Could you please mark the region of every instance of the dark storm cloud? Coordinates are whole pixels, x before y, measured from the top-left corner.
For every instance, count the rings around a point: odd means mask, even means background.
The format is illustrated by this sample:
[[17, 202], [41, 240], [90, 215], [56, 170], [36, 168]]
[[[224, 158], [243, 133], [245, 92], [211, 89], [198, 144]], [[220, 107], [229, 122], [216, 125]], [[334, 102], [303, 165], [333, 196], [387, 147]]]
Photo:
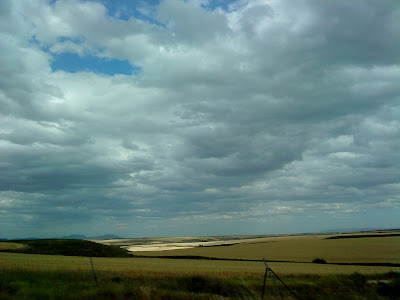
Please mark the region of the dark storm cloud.
[[[400, 9], [396, 2], [358, 1], [237, 2], [225, 9], [208, 9], [196, 2], [162, 1], [159, 5], [140, 11], [148, 17], [119, 19], [110, 16], [105, 6], [93, 1], [58, 1], [51, 6], [45, 1], [6, 2], [1, 10], [2, 65], [0, 79], [2, 115], [0, 175], [1, 191], [0, 213], [7, 216], [3, 222], [11, 234], [23, 234], [22, 227], [13, 227], [16, 223], [30, 224], [42, 232], [57, 220], [72, 230], [83, 223], [91, 233], [106, 227], [126, 228], [135, 223], [137, 232], [152, 220], [160, 226], [188, 218], [202, 222], [221, 220], [257, 221], [267, 216], [288, 216], [329, 212], [342, 215], [366, 207], [399, 207], [400, 105], [400, 39]], [[138, 74], [109, 76], [89, 71], [73, 73], [51, 70], [52, 57], [64, 53], [97, 56], [103, 59], [127, 60], [142, 69]]]

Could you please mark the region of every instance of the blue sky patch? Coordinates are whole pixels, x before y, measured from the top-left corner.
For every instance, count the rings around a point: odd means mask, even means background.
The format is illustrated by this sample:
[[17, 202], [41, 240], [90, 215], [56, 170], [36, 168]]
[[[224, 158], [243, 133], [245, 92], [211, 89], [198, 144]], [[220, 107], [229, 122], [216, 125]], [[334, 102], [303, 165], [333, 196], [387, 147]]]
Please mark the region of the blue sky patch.
[[[164, 25], [151, 18], [151, 12], [155, 10], [153, 9], [160, 4], [160, 0], [135, 1], [127, 0], [110, 1], [106, 0], [99, 1], [106, 7], [108, 11], [108, 15], [113, 18], [127, 21], [131, 17], [145, 21], [157, 25], [162, 26]], [[147, 10], [150, 13], [146, 13]]]
[[126, 60], [121, 60], [105, 58], [102, 58], [94, 56], [90, 56], [80, 57], [79, 55], [72, 53], [64, 53], [57, 55], [53, 55], [53, 60], [51, 63], [51, 67], [53, 71], [63, 70], [67, 72], [74, 73], [82, 71], [87, 71], [97, 73], [101, 73], [113, 76], [113, 75], [118, 74], [130, 75], [139, 73], [141, 67], [133, 66]]
[[215, 10], [216, 8], [220, 8], [224, 10], [225, 11], [229, 11], [229, 5], [230, 5], [237, 1], [235, 0], [209, 0], [208, 3], [209, 4], [202, 4], [201, 6], [206, 9], [211, 10]]
[[79, 44], [83, 43], [85, 41], [85, 37], [83, 36], [82, 36], [78, 38], [73, 38], [65, 36], [59, 36], [58, 38], [57, 36], [57, 41], [60, 42], [70, 41], [74, 43]]

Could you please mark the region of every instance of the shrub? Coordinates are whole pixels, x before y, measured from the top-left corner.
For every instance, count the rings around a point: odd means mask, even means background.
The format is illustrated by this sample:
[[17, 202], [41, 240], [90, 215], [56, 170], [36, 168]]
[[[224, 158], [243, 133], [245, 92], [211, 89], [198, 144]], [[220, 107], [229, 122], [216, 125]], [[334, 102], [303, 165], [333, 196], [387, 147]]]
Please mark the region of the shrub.
[[367, 281], [365, 275], [363, 275], [357, 272], [356, 272], [351, 275], [350, 274], [350, 279], [352, 282], [353, 286], [361, 290], [365, 287]]
[[393, 272], [391, 277], [393, 278], [391, 282], [387, 283], [383, 282], [379, 282], [378, 284], [377, 291], [378, 295], [388, 297], [395, 299], [396, 299], [400, 298], [400, 273], [395, 273]]
[[327, 262], [323, 259], [317, 258], [315, 259], [311, 262], [318, 264], [327, 264]]

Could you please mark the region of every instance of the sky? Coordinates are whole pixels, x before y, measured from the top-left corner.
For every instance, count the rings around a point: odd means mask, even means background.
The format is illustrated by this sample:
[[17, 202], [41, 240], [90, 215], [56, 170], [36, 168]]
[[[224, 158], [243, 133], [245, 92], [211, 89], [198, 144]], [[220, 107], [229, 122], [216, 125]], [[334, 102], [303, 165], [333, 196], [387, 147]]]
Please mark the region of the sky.
[[319, 232], [332, 229], [361, 228], [400, 228], [400, 1], [338, 0], [312, 1], [255, 0], [249, 1], [165, 0], [158, 1], [0, 0], [0, 238], [49, 237], [73, 234], [92, 236], [112, 233], [124, 237], [191, 236]]

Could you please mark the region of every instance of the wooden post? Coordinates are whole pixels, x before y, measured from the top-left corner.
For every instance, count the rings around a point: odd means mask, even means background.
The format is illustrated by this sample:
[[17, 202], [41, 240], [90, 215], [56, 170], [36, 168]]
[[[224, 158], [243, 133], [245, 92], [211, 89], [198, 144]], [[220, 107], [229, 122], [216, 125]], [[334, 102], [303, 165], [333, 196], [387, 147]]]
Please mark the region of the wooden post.
[[92, 259], [90, 256], [90, 260], [93, 272], [95, 281], [96, 283], [96, 285], [98, 285], [97, 276], [96, 278], [95, 270], [93, 264]]
[[267, 269], [266, 269], [264, 277], [263, 286], [261, 298], [263, 300], [264, 293], [265, 289], [266, 280], [267, 274]]

